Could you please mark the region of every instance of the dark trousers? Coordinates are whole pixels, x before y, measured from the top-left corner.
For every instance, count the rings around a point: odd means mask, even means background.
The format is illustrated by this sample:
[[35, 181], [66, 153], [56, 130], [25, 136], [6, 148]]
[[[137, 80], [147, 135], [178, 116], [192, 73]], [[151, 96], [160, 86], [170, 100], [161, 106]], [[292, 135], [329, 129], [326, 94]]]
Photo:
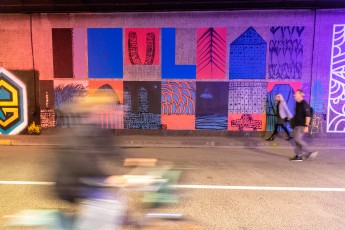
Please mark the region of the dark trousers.
[[274, 131], [272, 135], [273, 136], [277, 134], [278, 132], [278, 127], [281, 126], [286, 133], [289, 138], [290, 136], [290, 134], [287, 128], [284, 124], [280, 124], [276, 123], [275, 126]]

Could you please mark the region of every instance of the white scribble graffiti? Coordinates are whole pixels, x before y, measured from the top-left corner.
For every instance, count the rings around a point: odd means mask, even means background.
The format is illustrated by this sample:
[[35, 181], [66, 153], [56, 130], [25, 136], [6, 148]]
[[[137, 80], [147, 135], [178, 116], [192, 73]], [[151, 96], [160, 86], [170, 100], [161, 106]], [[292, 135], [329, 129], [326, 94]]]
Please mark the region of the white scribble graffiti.
[[334, 25], [333, 29], [332, 50], [330, 70], [330, 77], [329, 90], [328, 105], [327, 128], [327, 132], [340, 133], [345, 133], [345, 24], [337, 24], [339, 25]]
[[315, 134], [323, 134], [322, 118], [317, 116], [318, 115], [314, 115], [312, 119], [312, 121], [309, 127], [309, 131], [308, 133], [312, 135]]

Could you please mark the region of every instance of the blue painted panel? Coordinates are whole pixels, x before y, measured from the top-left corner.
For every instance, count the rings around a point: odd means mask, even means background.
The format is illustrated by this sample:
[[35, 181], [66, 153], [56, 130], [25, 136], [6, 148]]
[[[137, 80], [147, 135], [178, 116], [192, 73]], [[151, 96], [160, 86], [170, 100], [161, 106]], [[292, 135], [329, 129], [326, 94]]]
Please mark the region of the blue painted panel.
[[175, 29], [173, 28], [163, 28], [162, 31], [162, 78], [165, 79], [195, 79], [196, 77], [196, 65], [176, 65], [175, 62], [175, 50], [176, 46], [175, 37]]
[[266, 54], [267, 44], [255, 30], [251, 27], [248, 29], [233, 42], [231, 43], [230, 48], [230, 75], [230, 79], [265, 79], [266, 65]]
[[123, 57], [122, 34], [122, 29], [118, 28], [89, 28], [88, 31], [88, 62], [89, 78], [123, 78]]

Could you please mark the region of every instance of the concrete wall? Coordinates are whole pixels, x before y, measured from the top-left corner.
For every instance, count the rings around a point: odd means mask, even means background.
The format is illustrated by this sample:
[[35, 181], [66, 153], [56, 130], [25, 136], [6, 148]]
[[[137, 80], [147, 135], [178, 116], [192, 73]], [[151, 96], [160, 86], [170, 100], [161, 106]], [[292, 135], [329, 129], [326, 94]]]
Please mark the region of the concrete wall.
[[[272, 131], [274, 122], [274, 112], [272, 105], [274, 94], [282, 93], [293, 113], [294, 108], [293, 93], [298, 88], [303, 88], [316, 113], [315, 121], [310, 131], [314, 135], [328, 135], [328, 133], [345, 133], [344, 113], [344, 79], [341, 75], [342, 55], [332, 54], [332, 44], [338, 40], [333, 39], [334, 25], [342, 23], [344, 10], [322, 10], [318, 11], [302, 10], [287, 11], [276, 10], [272, 11], [204, 12], [153, 13], [8, 15], [1, 15], [0, 41], [3, 47], [0, 51], [0, 61], [4, 68], [14, 73], [21, 80], [29, 78], [28, 85], [29, 129], [34, 134], [36, 129], [68, 125], [68, 120], [62, 118], [58, 111], [62, 103], [70, 101], [77, 92], [89, 88], [106, 88], [117, 98], [115, 108], [104, 112], [102, 119], [104, 127], [122, 129], [213, 130], [252, 131]], [[329, 94], [329, 84], [331, 78], [335, 89], [333, 94]], [[341, 36], [341, 26], [337, 26], [335, 34]], [[340, 46], [334, 50], [342, 50], [342, 44], [334, 44]]]

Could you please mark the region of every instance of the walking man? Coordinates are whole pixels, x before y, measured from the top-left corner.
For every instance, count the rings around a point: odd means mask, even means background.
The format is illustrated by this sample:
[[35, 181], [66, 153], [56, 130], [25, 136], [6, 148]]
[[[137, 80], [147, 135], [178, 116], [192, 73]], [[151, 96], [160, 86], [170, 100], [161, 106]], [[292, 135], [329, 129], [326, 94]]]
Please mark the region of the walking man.
[[303, 161], [303, 155], [308, 161], [308, 159], [312, 160], [317, 156], [318, 152], [311, 150], [309, 146], [303, 139], [304, 134], [308, 132], [308, 128], [311, 120], [311, 108], [308, 103], [304, 99], [304, 92], [301, 90], [296, 90], [294, 97], [296, 101], [296, 110], [295, 115], [292, 119], [291, 124], [294, 128], [294, 138], [296, 146], [295, 147], [295, 156], [289, 160], [294, 161]]

